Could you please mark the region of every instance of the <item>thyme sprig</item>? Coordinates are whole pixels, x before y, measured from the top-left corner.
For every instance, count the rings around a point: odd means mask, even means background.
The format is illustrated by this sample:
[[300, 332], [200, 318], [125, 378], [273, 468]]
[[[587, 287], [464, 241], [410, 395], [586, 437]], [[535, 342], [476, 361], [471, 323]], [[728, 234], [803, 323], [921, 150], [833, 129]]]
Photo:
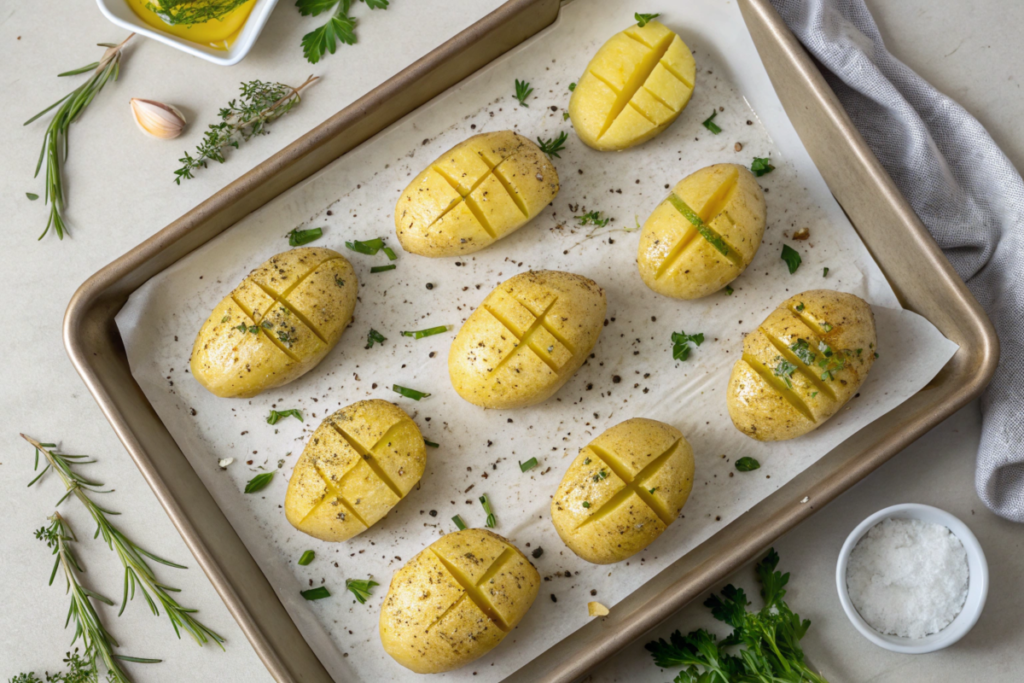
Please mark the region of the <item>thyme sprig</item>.
[[88, 80], [63, 98], [26, 121], [24, 125], [29, 125], [53, 109], [57, 108], [46, 130], [34, 177], [38, 177], [44, 161], [46, 162], [44, 203], [50, 203], [50, 214], [45, 228], [39, 239], [43, 238], [52, 227], [60, 240], [68, 230], [63, 216], [66, 206], [62, 176], [62, 166], [68, 155], [68, 136], [71, 125], [102, 90], [109, 80], [117, 81], [124, 45], [136, 34], [132, 33], [121, 44], [101, 43], [97, 45], [107, 48], [100, 60], [77, 69], [58, 74], [58, 77], [71, 76], [93, 71]]
[[175, 183], [180, 185], [182, 179], [193, 179], [195, 170], [201, 167], [205, 169], [210, 161], [225, 162], [224, 152], [227, 147], [238, 148], [242, 142], [267, 133], [266, 126], [285, 114], [301, 101], [300, 92], [319, 78], [311, 76], [298, 87], [256, 80], [240, 84], [241, 96], [230, 101], [227, 106], [219, 110], [220, 122], [209, 126], [194, 156], [187, 152], [179, 161], [182, 165], [175, 173]]
[[184, 628], [201, 646], [212, 640], [223, 649], [224, 638], [200, 622], [193, 616], [198, 610], [181, 606], [169, 593], [180, 590], [164, 584], [157, 579], [147, 559], [172, 567], [184, 569], [185, 567], [154, 555], [129, 539], [109, 520], [108, 515], [121, 514], [99, 506], [90, 498], [91, 494], [106, 493], [102, 483], [86, 478], [74, 470], [74, 466], [96, 462], [88, 456], [58, 453], [53, 444], [43, 444], [23, 434], [21, 436], [35, 448], [37, 470], [41, 453], [48, 463], [29, 486], [35, 485], [51, 468], [60, 478], [67, 491], [58, 502], [58, 506], [73, 495], [79, 500], [92, 517], [97, 526], [95, 537], [101, 537], [110, 549], [116, 553], [124, 569], [124, 592], [119, 617], [138, 588], [155, 616], [160, 614], [157, 602], [162, 606], [179, 639]]
[[48, 585], [53, 584], [58, 572], [62, 572], [66, 582], [66, 591], [71, 600], [65, 627], [74, 620], [75, 630], [72, 645], [81, 639], [84, 649], [84, 667], [91, 673], [96, 673], [96, 660], [102, 661], [107, 668], [109, 681], [117, 683], [130, 683], [130, 679], [121, 667], [120, 662], [156, 663], [162, 660], [141, 658], [115, 654], [113, 649], [120, 645], [103, 625], [91, 601], [96, 600], [109, 605], [115, 605], [110, 599], [81, 585], [78, 575], [85, 572], [69, 545], [77, 540], [67, 523], [59, 513], [55, 512], [49, 519], [50, 525], [35, 531], [36, 538], [45, 542], [56, 558]]

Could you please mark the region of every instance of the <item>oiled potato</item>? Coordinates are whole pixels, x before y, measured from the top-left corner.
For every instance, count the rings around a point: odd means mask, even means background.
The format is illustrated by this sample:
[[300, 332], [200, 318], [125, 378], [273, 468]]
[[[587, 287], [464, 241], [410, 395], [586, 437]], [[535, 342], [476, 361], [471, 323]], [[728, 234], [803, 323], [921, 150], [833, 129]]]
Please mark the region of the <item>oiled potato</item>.
[[551, 504], [552, 521], [560, 537], [573, 552], [583, 559], [596, 564], [610, 564], [626, 559], [647, 547], [677, 518], [693, 487], [694, 461], [692, 448], [680, 432], [672, 426], [651, 419], [633, 418], [607, 430], [582, 449], [565, 474]]
[[637, 262], [643, 282], [655, 292], [678, 299], [696, 299], [718, 291], [739, 276], [752, 261], [761, 243], [766, 223], [766, 207], [763, 193], [752, 173], [741, 165], [717, 164], [699, 170], [680, 181], [646, 221], [640, 237]]
[[308, 442], [293, 471], [285, 497], [285, 511], [288, 521], [300, 531], [326, 541], [341, 542], [361, 533], [385, 516], [420, 480], [426, 464], [425, 444], [419, 428], [405, 412], [395, 405], [383, 400], [366, 400], [350, 405], [325, 418]]
[[467, 529], [446, 535], [433, 543], [394, 574], [380, 612], [379, 631], [385, 651], [399, 663], [417, 673], [440, 673], [461, 667], [489, 652], [520, 622], [534, 601], [540, 585], [540, 576], [526, 557], [505, 538], [484, 529]]
[[494, 289], [467, 320], [452, 343], [448, 361], [450, 377], [454, 388], [461, 397], [473, 404], [487, 408], [510, 409], [532, 405], [548, 399], [580, 368], [593, 348], [602, 329], [606, 307], [605, 291], [589, 278], [558, 271], [532, 271], [514, 276]]
[[569, 112], [573, 127], [583, 142], [594, 149], [605, 151], [622, 150], [641, 143], [653, 137], [669, 126], [686, 106], [693, 91], [697, 69], [692, 54], [680, 37], [657, 21], [652, 21], [641, 27], [635, 25], [614, 36], [600, 48], [579, 80], [570, 100]]
[[396, 234], [403, 248], [409, 252], [430, 257], [461, 255], [476, 252], [517, 230], [535, 217], [559, 192], [559, 179], [555, 168], [541, 150], [531, 141], [511, 131], [499, 131], [474, 136], [450, 149], [419, 174], [401, 194], [395, 210]]
[[220, 397], [247, 398], [297, 379], [317, 365], [335, 345], [351, 321], [358, 290], [358, 282], [351, 265], [341, 254], [325, 248], [298, 248], [275, 256], [251, 272], [240, 285], [217, 305], [198, 333], [191, 355], [191, 373], [207, 390]]
[[768, 316], [758, 329], [748, 334], [744, 341], [742, 358], [735, 363], [729, 382], [727, 404], [734, 426], [747, 435], [760, 441], [776, 441], [795, 438], [815, 429], [837, 412], [859, 389], [874, 361], [877, 343], [873, 312], [867, 303], [855, 295], [827, 290], [811, 290], [790, 298]]

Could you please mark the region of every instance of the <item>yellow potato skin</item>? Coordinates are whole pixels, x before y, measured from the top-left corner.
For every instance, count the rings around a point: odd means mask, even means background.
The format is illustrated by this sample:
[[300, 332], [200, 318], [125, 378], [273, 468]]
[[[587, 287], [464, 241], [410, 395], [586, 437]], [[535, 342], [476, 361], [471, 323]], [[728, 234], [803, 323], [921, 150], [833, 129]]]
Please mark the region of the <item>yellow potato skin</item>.
[[537, 404], [552, 396], [580, 368], [595, 345], [602, 328], [607, 304], [604, 290], [593, 281], [582, 276], [558, 271], [530, 271], [513, 277], [497, 286], [466, 321], [450, 347], [448, 363], [451, 381], [457, 393], [468, 402], [486, 408], [513, 409]]
[[574, 128], [581, 140], [590, 147], [603, 151], [623, 150], [651, 139], [670, 125], [690, 101], [696, 76], [696, 66], [692, 54], [680, 37], [657, 21], [651, 21], [643, 27], [634, 25], [609, 39], [593, 57], [577, 84], [570, 99], [569, 114]]
[[597, 564], [610, 564], [625, 560], [649, 546], [678, 516], [692, 490], [695, 466], [692, 448], [680, 431], [667, 424], [644, 418], [633, 418], [607, 430], [582, 449], [565, 474], [551, 503], [552, 521], [560, 537], [573, 552], [586, 561]]
[[417, 673], [439, 673], [459, 668], [489, 652], [520, 622], [536, 598], [541, 577], [527, 558], [505, 538], [484, 529], [467, 529], [446, 535], [429, 546], [394, 574], [380, 612], [379, 631], [384, 650], [401, 665]]
[[325, 418], [309, 440], [292, 473], [285, 499], [285, 513], [289, 523], [302, 532], [325, 541], [342, 542], [364, 531], [382, 518], [415, 487], [424, 472], [426, 461], [425, 445], [419, 428], [405, 412], [393, 404], [382, 400], [366, 400], [350, 405]]
[[554, 199], [559, 189], [559, 178], [555, 168], [544, 153], [532, 142], [509, 130], [476, 135], [450, 149], [419, 174], [401, 194], [395, 210], [396, 235], [405, 251], [428, 257], [456, 256], [476, 252], [517, 230], [534, 218]]
[[210, 392], [220, 397], [250, 398], [267, 389], [283, 385], [300, 377], [317, 365], [335, 345], [351, 321], [358, 291], [358, 282], [351, 264], [340, 254], [329, 249], [306, 247], [278, 254], [251, 272], [242, 283], [216, 306], [197, 334], [190, 360], [191, 374]]
[[[717, 164], [699, 170], [680, 181], [646, 221], [640, 236], [637, 260], [639, 272], [645, 284], [654, 291], [673, 298], [688, 300], [704, 297], [720, 290], [740, 275], [752, 261], [762, 241], [766, 223], [766, 205], [763, 192], [752, 173], [744, 167], [733, 164]], [[717, 242], [710, 242], [676, 206], [680, 200], [700, 217]]]
[[[872, 365], [878, 347], [873, 312], [867, 303], [855, 295], [827, 290], [812, 290], [794, 296], [775, 309], [756, 330], [748, 334], [744, 340], [742, 357], [734, 366], [728, 386], [727, 406], [734, 425], [745, 434], [760, 441], [777, 441], [795, 438], [814, 430], [838, 411], [859, 390]], [[798, 368], [789, 376], [791, 387], [775, 372], [784, 360]], [[808, 343], [802, 354], [813, 353], [810, 366], [802, 360], [797, 352], [802, 342]], [[819, 344], [826, 344], [833, 354], [827, 357]], [[832, 375], [822, 378], [826, 371]]]

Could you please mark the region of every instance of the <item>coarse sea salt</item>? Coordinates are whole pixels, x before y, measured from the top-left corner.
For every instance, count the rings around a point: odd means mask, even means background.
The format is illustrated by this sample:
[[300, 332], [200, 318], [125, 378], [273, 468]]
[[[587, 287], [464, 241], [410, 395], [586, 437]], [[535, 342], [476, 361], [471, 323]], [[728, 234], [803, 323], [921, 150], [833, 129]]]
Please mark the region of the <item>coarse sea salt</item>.
[[876, 525], [857, 543], [849, 558], [846, 577], [849, 596], [857, 611], [870, 626], [880, 633], [916, 639], [941, 631], [953, 621], [963, 608], [968, 593], [969, 573], [966, 552], [960, 540], [945, 526], [913, 519], [895, 519], [889, 518]]

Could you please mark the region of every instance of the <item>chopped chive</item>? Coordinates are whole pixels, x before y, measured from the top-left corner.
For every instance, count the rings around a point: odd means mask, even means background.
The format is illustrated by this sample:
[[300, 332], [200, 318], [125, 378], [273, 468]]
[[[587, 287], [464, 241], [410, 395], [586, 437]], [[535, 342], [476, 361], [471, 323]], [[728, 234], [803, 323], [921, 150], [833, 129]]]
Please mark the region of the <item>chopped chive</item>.
[[310, 243], [318, 239], [322, 236], [323, 232], [322, 228], [315, 228], [303, 230], [296, 228], [291, 231], [288, 235], [288, 241], [290, 246], [297, 247]]
[[457, 515], [452, 518], [452, 520], [455, 524], [459, 530], [464, 530], [467, 528], [465, 524], [459, 515]]
[[345, 246], [349, 249], [356, 252], [369, 255], [374, 255], [384, 247], [384, 242], [382, 238], [371, 239], [373, 240], [345, 242]]
[[395, 253], [390, 247], [385, 245], [383, 248], [383, 251], [390, 261], [393, 261], [397, 259], [397, 255]]
[[725, 288], [725, 294], [730, 296], [734, 293], [734, 289], [730, 286], [728, 284]]
[[773, 171], [775, 168], [770, 162], [770, 158], [759, 158], [755, 157], [751, 165], [751, 170], [756, 177], [760, 177]]
[[394, 384], [391, 390], [405, 397], [418, 401], [425, 397], [429, 397], [431, 394], [404, 387], [396, 384]]
[[827, 277], [830, 269], [828, 267], [824, 267], [823, 270], [823, 278]]
[[372, 580], [346, 580], [346, 589], [353, 593], [357, 601], [361, 604], [365, 604], [366, 600], [370, 597], [372, 588], [380, 584]]
[[424, 442], [426, 446], [434, 448], [439, 448], [439, 444], [436, 443], [431, 441], [424, 438]]
[[394, 264], [388, 264], [390, 265], [379, 266], [375, 266], [370, 269], [371, 274], [376, 273], [384, 272], [396, 269], [398, 267]]
[[304, 422], [301, 412], [297, 409], [291, 409], [282, 411], [271, 410], [266, 423], [273, 425], [282, 419], [289, 417], [293, 417], [297, 419], [301, 422]]
[[303, 591], [300, 592], [303, 598], [309, 601], [313, 601], [323, 599], [331, 596], [329, 590], [324, 586], [320, 586], [316, 588]]
[[486, 522], [486, 528], [495, 528], [496, 524], [496, 518], [493, 512], [488, 496], [484, 493], [479, 499], [487, 515]]
[[720, 134], [722, 130], [718, 125], [714, 123], [714, 120], [717, 115], [717, 110], [712, 112], [711, 116], [702, 122], [702, 125], [706, 128], [711, 132], [716, 135]]
[[373, 348], [374, 343], [382, 344], [388, 339], [377, 331], [375, 329], [371, 328], [367, 335], [367, 343], [365, 347], [367, 349]]
[[257, 492], [262, 490], [268, 486], [274, 476], [274, 471], [269, 472], [265, 472], [257, 475], [247, 483], [244, 489], [244, 493], [248, 494]]
[[537, 466], [538, 462], [536, 458], [534, 457], [524, 462], [519, 463], [522, 473], [530, 470]]
[[419, 339], [443, 333], [448, 331], [448, 326], [438, 326], [422, 330], [414, 331], [403, 331], [400, 333], [404, 336]]
[[298, 564], [301, 566], [306, 566], [310, 564], [315, 558], [315, 552], [311, 550], [306, 550], [299, 559]]

